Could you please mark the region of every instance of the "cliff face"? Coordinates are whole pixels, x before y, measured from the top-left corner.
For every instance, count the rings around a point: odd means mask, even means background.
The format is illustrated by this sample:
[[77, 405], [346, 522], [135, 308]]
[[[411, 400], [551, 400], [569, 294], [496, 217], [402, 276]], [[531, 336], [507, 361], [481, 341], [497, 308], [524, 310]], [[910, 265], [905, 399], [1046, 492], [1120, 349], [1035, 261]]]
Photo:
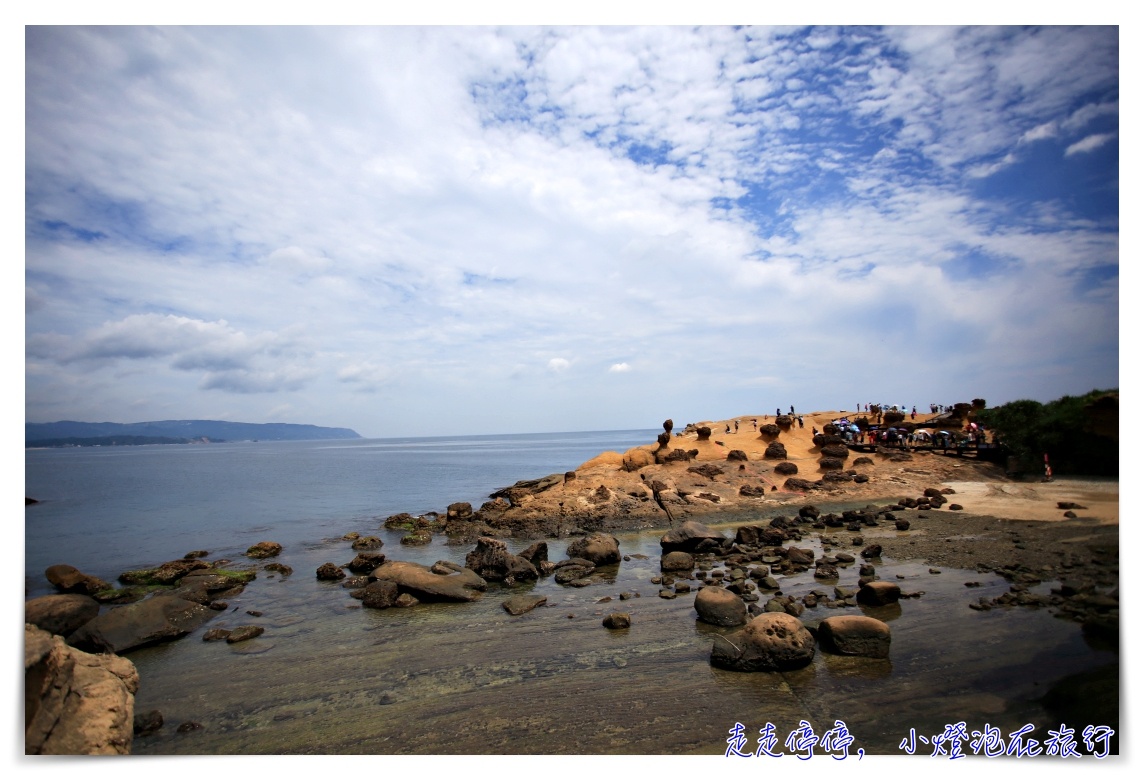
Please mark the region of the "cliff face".
[[92, 655], [67, 646], [60, 637], [26, 623], [25, 630], [25, 754], [67, 755], [130, 754], [133, 735], [134, 695], [139, 685], [138, 674], [133, 662], [115, 655]]

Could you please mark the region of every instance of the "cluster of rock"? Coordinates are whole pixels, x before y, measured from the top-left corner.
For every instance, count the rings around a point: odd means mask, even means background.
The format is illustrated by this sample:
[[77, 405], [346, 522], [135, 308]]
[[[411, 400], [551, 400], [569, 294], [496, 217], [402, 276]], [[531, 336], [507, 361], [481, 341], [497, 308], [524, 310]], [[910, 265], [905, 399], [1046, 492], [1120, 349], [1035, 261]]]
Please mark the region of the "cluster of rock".
[[798, 598], [782, 593], [775, 577], [814, 569], [817, 580], [837, 580], [840, 568], [859, 562], [856, 556], [846, 552], [828, 552], [840, 542], [823, 537], [823, 554], [816, 559], [813, 551], [790, 543], [802, 539], [802, 526], [815, 528], [875, 526], [890, 513], [876, 510], [823, 515], [812, 504], [802, 507], [797, 518], [775, 517], [767, 525], [741, 525], [732, 539], [695, 521], [687, 521], [661, 538], [661, 575], [651, 581], [661, 586], [660, 597], [673, 599], [697, 586], [694, 607], [699, 621], [726, 628], [747, 625], [742, 631], [715, 638], [710, 663], [739, 671], [782, 671], [810, 664], [817, 644], [826, 652], [881, 658], [889, 657], [890, 629], [884, 622], [866, 615], [842, 615], [804, 624], [801, 619], [806, 609], [890, 605], [905, 597], [918, 597], [921, 593], [903, 594], [896, 583], [878, 580], [873, 564], [882, 551], [879, 545], [866, 545], [860, 537], [851, 537], [851, 547], [862, 546], [857, 587], [835, 586], [832, 594], [815, 588]]
[[[72, 754], [103, 753], [130, 753], [133, 734], [155, 728], [157, 713], [150, 713], [138, 722], [134, 715], [134, 695], [139, 683], [132, 663], [118, 654], [186, 636], [229, 607], [228, 601], [256, 577], [256, 568], [230, 569], [231, 560], [204, 561], [207, 551], [198, 550], [148, 569], [123, 572], [117, 578], [120, 588], [66, 564], [53, 565], [44, 572], [47, 580], [58, 592], [25, 602], [26, 640], [25, 644], [26, 752]], [[260, 542], [247, 550], [246, 556], [257, 561], [277, 556], [283, 548], [276, 542]], [[262, 632], [262, 627], [244, 626], [204, 638], [225, 638], [232, 643], [252, 638]], [[261, 568], [288, 577], [291, 567], [272, 561]]]
[[[505, 541], [489, 536], [477, 537], [475, 548], [466, 555], [465, 566], [441, 559], [430, 567], [411, 562], [386, 560], [384, 554], [376, 552], [362, 553], [344, 567], [328, 562], [319, 567], [316, 573], [318, 579], [331, 581], [342, 580], [351, 597], [362, 601], [363, 606], [378, 609], [413, 606], [421, 603], [460, 602], [474, 601], [487, 591], [489, 582], [498, 582], [509, 586], [550, 576], [559, 584], [577, 588], [593, 584], [590, 576], [599, 568], [620, 563], [619, 543], [616, 537], [596, 531], [576, 539], [568, 545], [566, 559], [555, 562], [548, 560], [547, 542], [536, 542], [518, 554], [510, 553]], [[510, 614], [520, 615], [544, 603], [546, 598], [526, 595], [511, 596], [503, 605]], [[348, 577], [342, 568], [357, 572], [358, 576]]]

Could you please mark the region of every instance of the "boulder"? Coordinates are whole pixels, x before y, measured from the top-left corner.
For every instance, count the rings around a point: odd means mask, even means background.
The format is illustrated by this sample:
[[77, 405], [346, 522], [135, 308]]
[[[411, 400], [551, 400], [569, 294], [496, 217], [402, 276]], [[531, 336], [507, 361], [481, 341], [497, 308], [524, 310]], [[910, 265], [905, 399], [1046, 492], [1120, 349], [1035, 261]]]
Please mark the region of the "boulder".
[[840, 470], [844, 467], [844, 463], [840, 458], [824, 457], [819, 460], [819, 467], [824, 470]]
[[319, 566], [316, 571], [316, 576], [318, 580], [329, 581], [335, 581], [340, 580], [346, 577], [345, 572], [337, 565], [331, 562], [326, 562]]
[[262, 541], [249, 547], [245, 553], [247, 557], [258, 559], [262, 559], [270, 557], [274, 557], [281, 553], [282, 549], [282, 545], [278, 543], [269, 541]]
[[539, 576], [536, 567], [530, 562], [522, 557], [509, 553], [505, 542], [491, 537], [478, 537], [475, 549], [466, 555], [466, 567], [485, 580], [498, 581], [535, 580]]
[[445, 575], [434, 574], [425, 566], [411, 562], [397, 561], [388, 561], [371, 573], [375, 579], [395, 582], [402, 593], [408, 593], [423, 602], [463, 602], [476, 600], [487, 587], [487, 583], [473, 571], [467, 569], [455, 574]]
[[598, 566], [619, 563], [621, 558], [619, 550], [619, 543], [617, 538], [608, 534], [600, 532], [595, 532], [569, 543], [566, 554], [570, 558], [581, 558], [589, 561]]
[[548, 560], [548, 544], [542, 540], [534, 543], [521, 552], [520, 557], [530, 562], [535, 566], [541, 562]]
[[697, 439], [700, 442], [709, 440], [711, 435], [711, 428], [708, 426], [701, 426], [696, 429]]
[[785, 445], [779, 441], [771, 441], [768, 445], [764, 453], [764, 458], [770, 460], [784, 460], [788, 457]]
[[781, 433], [781, 429], [776, 425], [772, 423], [766, 423], [759, 426], [760, 438], [767, 440], [773, 439]]
[[870, 606], [881, 606], [898, 602], [901, 595], [900, 587], [896, 583], [880, 580], [867, 583], [860, 588], [856, 596], [858, 603]]
[[796, 464], [788, 461], [784, 461], [777, 464], [774, 468], [774, 472], [779, 475], [788, 476], [793, 475], [798, 473], [798, 468]]
[[891, 640], [890, 628], [886, 623], [868, 616], [851, 614], [825, 618], [818, 626], [818, 639], [823, 649], [836, 654], [877, 658], [888, 658]]
[[506, 599], [502, 604], [502, 608], [511, 615], [518, 616], [526, 613], [537, 607], [546, 603], [547, 597], [542, 595], [526, 594], [519, 594]]
[[394, 605], [399, 595], [398, 586], [393, 581], [376, 580], [365, 586], [360, 593], [363, 606], [376, 609], [385, 609]]
[[739, 490], [739, 494], [740, 496], [752, 498], [757, 497], [764, 497], [766, 493], [766, 488], [762, 486], [742, 485]]
[[25, 677], [24, 682], [25, 755], [128, 755], [131, 751], [134, 728], [134, 696], [139, 686], [139, 675], [130, 660], [107, 654], [93, 655], [67, 646], [62, 638], [26, 624], [24, 644]]
[[827, 444], [821, 448], [821, 453], [824, 457], [828, 457], [843, 460], [847, 459], [850, 454], [849, 448], [843, 444]]
[[58, 594], [43, 596], [25, 602], [25, 623], [33, 625], [51, 634], [67, 636], [97, 616], [100, 610], [100, 604], [89, 596], [81, 594]]
[[74, 567], [66, 564], [58, 564], [47, 568], [44, 573], [48, 581], [60, 591], [66, 593], [77, 593], [90, 596], [101, 591], [111, 590], [112, 586], [100, 579], [83, 573]]
[[661, 549], [666, 552], [677, 550], [692, 552], [705, 540], [711, 540], [720, 545], [726, 540], [722, 533], [715, 531], [696, 521], [685, 521], [677, 528], [670, 531], [663, 536], [660, 541]]
[[179, 638], [196, 629], [216, 614], [206, 606], [174, 596], [158, 595], [136, 603], [111, 609], [88, 622], [67, 637], [68, 644], [85, 651], [120, 653], [134, 648]]
[[694, 567], [695, 563], [694, 558], [690, 553], [680, 550], [673, 551], [664, 553], [661, 557], [661, 571], [691, 571]]
[[353, 541], [351, 546], [353, 550], [357, 551], [372, 550], [377, 550], [383, 546], [383, 541], [378, 537], [372, 535], [357, 538]]
[[630, 628], [631, 620], [629, 613], [613, 612], [608, 615], [603, 619], [602, 623], [606, 628], [615, 630], [620, 629], [625, 629]]
[[727, 453], [727, 461], [741, 461], [745, 462], [748, 461], [748, 456], [743, 450], [735, 449]]
[[744, 629], [724, 637], [716, 636], [712, 649], [710, 661], [712, 665], [737, 671], [786, 671], [805, 667], [812, 662], [815, 651], [815, 640], [799, 619], [784, 612], [765, 612], [752, 619]]
[[647, 466], [653, 465], [656, 461], [655, 456], [651, 451], [641, 448], [635, 448], [624, 454], [621, 467], [626, 472], [636, 472]]
[[694, 607], [700, 621], [714, 625], [728, 627], [743, 625], [747, 618], [747, 610], [746, 603], [735, 593], [717, 586], [706, 586], [699, 589], [695, 598]]
[[378, 552], [362, 552], [357, 555], [347, 566], [352, 573], [359, 574], [365, 574], [371, 572], [386, 561], [386, 554]]
[[[467, 502], [457, 502], [447, 506], [446, 517], [446, 521], [463, 521], [472, 519], [473, 513], [471, 504]], [[489, 496], [492, 498], [496, 496]]]

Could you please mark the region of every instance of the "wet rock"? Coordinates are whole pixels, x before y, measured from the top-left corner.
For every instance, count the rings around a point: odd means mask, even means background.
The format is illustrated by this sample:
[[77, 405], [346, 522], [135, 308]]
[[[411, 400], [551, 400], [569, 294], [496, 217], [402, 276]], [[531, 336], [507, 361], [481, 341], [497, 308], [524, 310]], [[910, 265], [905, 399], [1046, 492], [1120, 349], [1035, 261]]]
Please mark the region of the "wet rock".
[[316, 571], [316, 576], [318, 580], [327, 581], [337, 581], [345, 578], [346, 574], [342, 569], [332, 562], [327, 562], [320, 565]]
[[392, 581], [376, 580], [366, 585], [360, 592], [361, 600], [364, 607], [378, 609], [384, 609], [394, 606], [399, 594], [398, 585]]
[[51, 634], [67, 636], [97, 616], [100, 611], [100, 604], [89, 596], [78, 593], [42, 596], [25, 602], [25, 623], [30, 623]]
[[487, 587], [486, 581], [470, 570], [448, 575], [433, 574], [426, 566], [410, 562], [398, 561], [388, 561], [371, 573], [375, 579], [395, 582], [400, 592], [410, 594], [422, 602], [447, 601], [475, 601]]
[[351, 546], [353, 550], [358, 551], [380, 549], [383, 545], [383, 541], [378, 537], [372, 535], [361, 537], [354, 540]]
[[613, 612], [608, 615], [603, 619], [602, 623], [604, 627], [614, 630], [630, 628], [631, 620], [629, 613]]
[[245, 554], [248, 558], [263, 559], [276, 556], [281, 553], [283, 548], [281, 544], [270, 541], [261, 541], [248, 548]]
[[538, 578], [539, 574], [535, 566], [523, 557], [508, 553], [506, 542], [490, 537], [478, 537], [476, 548], [466, 555], [466, 567], [487, 581], [501, 581], [534, 580]]
[[161, 728], [164, 722], [163, 716], [159, 710], [152, 710], [146, 713], [135, 713], [133, 719], [133, 732], [135, 736], [146, 736], [156, 732]]
[[727, 627], [741, 625], [746, 622], [747, 610], [745, 602], [737, 595], [725, 589], [715, 586], [706, 586], [699, 589], [696, 595], [694, 605], [699, 620], [708, 624]]
[[96, 577], [85, 574], [74, 567], [66, 564], [59, 564], [46, 568], [44, 577], [58, 590], [65, 593], [74, 593], [91, 596], [101, 591], [111, 590], [111, 585]]
[[876, 658], [888, 658], [891, 641], [891, 633], [888, 624], [874, 618], [862, 615], [842, 615], [825, 618], [818, 626], [818, 638], [823, 649], [836, 654]]
[[548, 546], [546, 542], [542, 541], [538, 541], [529, 546], [520, 553], [520, 557], [530, 562], [535, 566], [544, 561], [548, 561]]
[[226, 638], [227, 644], [233, 644], [250, 640], [262, 635], [265, 631], [264, 627], [253, 625], [246, 625], [233, 629]]
[[347, 565], [348, 569], [356, 574], [366, 574], [372, 571], [385, 562], [387, 556], [383, 553], [377, 552], [361, 552]]
[[572, 565], [559, 567], [556, 571], [554, 579], [559, 584], [569, 585], [584, 579], [594, 571], [595, 567], [589, 564], [585, 566]]
[[744, 629], [727, 636], [717, 636], [714, 641], [710, 661], [712, 665], [737, 671], [786, 671], [804, 667], [812, 662], [815, 651], [814, 638], [796, 617], [780, 612], [767, 612], [752, 619]]
[[230, 635], [231, 631], [230, 629], [222, 628], [213, 628], [204, 632], [202, 636], [202, 641], [209, 642], [224, 640]]
[[464, 521], [471, 520], [474, 514], [471, 504], [467, 502], [456, 502], [448, 506], [446, 512], [446, 521]]
[[511, 615], [516, 616], [522, 615], [547, 602], [547, 596], [528, 594], [520, 594], [511, 597], [502, 602], [502, 608]]
[[267, 571], [279, 573], [282, 577], [288, 577], [294, 572], [291, 566], [278, 562], [271, 562], [273, 563], [266, 564], [264, 568]]
[[134, 648], [179, 638], [194, 630], [215, 615], [214, 611], [200, 604], [170, 595], [157, 595], [143, 601], [111, 609], [84, 624], [67, 638], [68, 644], [85, 651], [121, 653]]
[[594, 532], [569, 544], [566, 553], [569, 558], [583, 558], [598, 566], [607, 565], [620, 562], [619, 542], [614, 536], [600, 532]]
[[695, 562], [692, 554], [679, 550], [664, 553], [661, 557], [661, 571], [689, 571], [694, 568]]
[[873, 558], [880, 558], [883, 549], [880, 544], [874, 543], [864, 548], [861, 552], [861, 556], [868, 559]]
[[870, 606], [880, 606], [897, 602], [902, 594], [900, 588], [897, 584], [886, 581], [874, 581], [861, 586], [856, 596], [858, 603]]

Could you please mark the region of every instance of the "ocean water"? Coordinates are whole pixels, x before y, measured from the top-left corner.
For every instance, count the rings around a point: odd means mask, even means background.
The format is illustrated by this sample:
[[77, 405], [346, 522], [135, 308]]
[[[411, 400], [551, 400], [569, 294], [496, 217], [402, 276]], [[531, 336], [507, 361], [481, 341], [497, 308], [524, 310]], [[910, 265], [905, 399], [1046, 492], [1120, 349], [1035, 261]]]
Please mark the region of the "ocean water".
[[[790, 735], [845, 730], [868, 755], [900, 755], [911, 734], [931, 738], [963, 723], [967, 732], [996, 728], [1004, 737], [1031, 723], [1035, 739], [1066, 722], [1078, 735], [1091, 723], [1091, 712], [1063, 696], [1045, 697], [1079, 675], [1106, 695], [1119, 681], [1119, 650], [1086, 639], [1078, 626], [1039, 609], [970, 610], [969, 601], [1007, 591], [1010, 584], [995, 574], [931, 568], [918, 561], [879, 560], [878, 574], [924, 596], [881, 608], [849, 608], [885, 621], [893, 633], [890, 659], [851, 658], [817, 653], [811, 665], [795, 672], [742, 674], [713, 668], [709, 661], [714, 635], [735, 631], [699, 623], [692, 607], [693, 591], [668, 600], [658, 596], [660, 530], [617, 533], [626, 561], [596, 571], [588, 588], [562, 587], [550, 577], [509, 587], [493, 583], [477, 602], [366, 610], [339, 583], [319, 582], [313, 574], [322, 562], [346, 563], [354, 554], [342, 536], [351, 530], [380, 536], [389, 559], [462, 562], [470, 548], [438, 538], [425, 547], [407, 547], [379, 524], [390, 513], [440, 511], [458, 499], [478, 505], [497, 487], [574, 468], [597, 453], [655, 441], [650, 431], [327, 442], [297, 442], [27, 451], [25, 493], [43, 502], [26, 508], [25, 577], [28, 596], [49, 592], [42, 569], [65, 562], [112, 582], [120, 571], [159, 563], [198, 548], [245, 566], [242, 550], [265, 538], [285, 545], [279, 560], [295, 569], [287, 578], [264, 570], [219, 616], [181, 640], [127, 653], [141, 673], [136, 712], [161, 711], [165, 724], [157, 734], [136, 738], [132, 752], [151, 755], [345, 754], [724, 754], [738, 723], [752, 752], [762, 727], [773, 725], [779, 753], [800, 752]], [[814, 581], [811, 571], [779, 579], [783, 592], [795, 595], [857, 584], [857, 567], [843, 567], [837, 582]], [[262, 637], [234, 645], [200, 639], [206, 628], [262, 625]], [[546, 604], [522, 616], [510, 617], [500, 605], [506, 597], [525, 592], [546, 597]], [[629, 613], [632, 628], [612, 632], [601, 625], [612, 610]], [[816, 551], [847, 542], [809, 535], [798, 545]], [[562, 559], [569, 539], [549, 540], [550, 560]], [[802, 617], [811, 621], [844, 612], [816, 607]], [[731, 534], [742, 517], [707, 520]], [[915, 739], [916, 752], [927, 757], [932, 748]], [[528, 542], [511, 540], [513, 553]], [[982, 583], [967, 593], [966, 580]]]
[[25, 494], [42, 502], [27, 508], [25, 519], [25, 573], [29, 596], [48, 592], [43, 569], [64, 562], [110, 582], [124, 570], [146, 567], [201, 549], [211, 550], [213, 558], [230, 557], [267, 538], [288, 546], [350, 531], [372, 529], [387, 516], [401, 512], [443, 512], [454, 501], [469, 501], [476, 510], [494, 490], [522, 480], [570, 470], [606, 450], [621, 451], [655, 441], [655, 430], [413, 438], [36, 449], [25, 451]]

